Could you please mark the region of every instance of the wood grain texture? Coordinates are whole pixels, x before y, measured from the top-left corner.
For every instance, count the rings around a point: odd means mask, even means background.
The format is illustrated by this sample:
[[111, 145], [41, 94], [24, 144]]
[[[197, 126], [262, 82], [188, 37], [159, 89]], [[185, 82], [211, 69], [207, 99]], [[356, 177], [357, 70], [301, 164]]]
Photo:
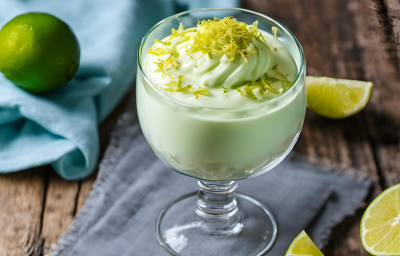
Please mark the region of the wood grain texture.
[[400, 4], [398, 0], [383, 0], [385, 7], [386, 7], [388, 16], [396, 16], [400, 17]]
[[58, 241], [60, 235], [67, 231], [74, 217], [76, 206], [76, 202], [79, 191], [79, 181], [66, 181], [56, 174], [54, 170], [50, 170], [49, 179], [46, 194], [46, 199], [44, 208], [41, 238], [43, 241], [43, 253], [46, 254], [51, 252], [51, 246]]
[[398, 66], [398, 59], [388, 16], [386, 15], [387, 11], [379, 0], [370, 0], [370, 45], [365, 54], [367, 74], [368, 78], [375, 83], [374, 95], [367, 110], [366, 117], [368, 125], [369, 136], [371, 137], [375, 155], [382, 178], [382, 184], [385, 188], [392, 185], [400, 182], [400, 103], [399, 99], [400, 91], [400, 73], [397, 68]]
[[397, 56], [399, 61], [398, 66], [399, 72], [400, 70], [400, 1], [396, 0], [384, 0], [384, 4], [386, 8], [388, 17], [389, 18], [389, 22], [392, 27], [392, 33], [395, 43], [395, 47], [397, 52]]
[[42, 167], [23, 172], [13, 173], [0, 176], [0, 256], [9, 256], [30, 255], [34, 256], [42, 254], [41, 243], [41, 231], [43, 207], [46, 188], [46, 172], [49, 167]]

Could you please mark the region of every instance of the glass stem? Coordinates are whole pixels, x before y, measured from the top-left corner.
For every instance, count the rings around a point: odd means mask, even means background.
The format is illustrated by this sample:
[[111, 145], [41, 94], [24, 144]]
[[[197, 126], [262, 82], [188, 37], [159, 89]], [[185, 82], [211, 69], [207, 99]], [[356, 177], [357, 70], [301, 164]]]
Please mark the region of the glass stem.
[[200, 188], [198, 195], [196, 213], [200, 222], [199, 228], [208, 235], [221, 236], [227, 236], [239, 234], [243, 227], [243, 217], [238, 208], [235, 196], [235, 191], [237, 187], [237, 181], [217, 183], [202, 181], [198, 181]]

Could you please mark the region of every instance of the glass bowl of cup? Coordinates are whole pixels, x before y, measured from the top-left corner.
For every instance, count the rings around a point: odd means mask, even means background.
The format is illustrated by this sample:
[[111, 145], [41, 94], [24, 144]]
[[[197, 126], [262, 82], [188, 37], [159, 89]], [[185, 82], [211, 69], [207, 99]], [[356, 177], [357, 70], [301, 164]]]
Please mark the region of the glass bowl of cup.
[[[272, 169], [282, 161], [292, 149], [298, 138], [304, 121], [306, 106], [305, 63], [304, 53], [300, 44], [293, 34], [279, 22], [265, 15], [244, 9], [234, 8], [209, 8], [189, 11], [177, 14], [163, 20], [154, 26], [144, 37], [138, 51], [138, 67], [136, 89], [138, 114], [141, 127], [145, 137], [155, 154], [169, 167], [179, 173], [198, 179], [199, 191], [177, 198], [171, 198], [171, 202], [161, 212], [156, 222], [156, 232], [161, 245], [172, 255], [215, 255], [219, 252], [230, 250], [237, 255], [262, 255], [272, 247], [277, 237], [278, 227], [271, 211], [264, 205], [251, 197], [235, 192], [237, 181], [258, 176]], [[146, 67], [147, 55], [155, 40], [168, 37], [173, 29], [177, 29], [180, 25], [189, 28], [196, 27], [199, 21], [216, 18], [232, 17], [238, 21], [248, 24], [258, 23], [258, 29], [275, 37], [289, 53], [296, 68], [296, 73], [289, 88], [279, 96], [248, 106], [212, 107], [190, 104], [171, 97], [149, 78], [151, 73]]]

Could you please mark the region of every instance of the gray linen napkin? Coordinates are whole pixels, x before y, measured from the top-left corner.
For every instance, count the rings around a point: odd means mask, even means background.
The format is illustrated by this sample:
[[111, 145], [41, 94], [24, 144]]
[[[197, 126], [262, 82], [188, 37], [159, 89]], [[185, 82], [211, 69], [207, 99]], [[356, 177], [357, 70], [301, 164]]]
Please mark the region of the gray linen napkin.
[[[169, 202], [185, 194], [198, 190], [196, 180], [177, 173], [169, 169], [154, 155], [143, 136], [137, 121], [136, 112], [134, 100], [127, 112], [122, 115], [112, 137], [104, 158], [101, 163], [99, 173], [93, 190], [67, 233], [63, 235], [59, 242], [54, 248], [53, 256], [89, 256], [168, 255], [159, 244], [154, 229], [156, 217], [162, 208]], [[329, 236], [332, 227], [348, 216], [353, 214], [367, 194], [370, 184], [370, 180], [352, 178], [325, 171], [305, 163], [293, 160], [293, 154], [273, 170], [256, 178], [240, 181], [238, 191], [253, 196], [271, 209], [278, 223], [278, 237], [273, 249], [266, 255], [273, 256], [282, 256], [295, 236], [306, 228], [318, 246], [322, 247]], [[246, 248], [227, 248], [222, 252], [211, 251], [191, 252], [184, 248], [181, 255], [219, 255], [224, 256], [246, 251]], [[225, 241], [216, 239], [216, 243]]]

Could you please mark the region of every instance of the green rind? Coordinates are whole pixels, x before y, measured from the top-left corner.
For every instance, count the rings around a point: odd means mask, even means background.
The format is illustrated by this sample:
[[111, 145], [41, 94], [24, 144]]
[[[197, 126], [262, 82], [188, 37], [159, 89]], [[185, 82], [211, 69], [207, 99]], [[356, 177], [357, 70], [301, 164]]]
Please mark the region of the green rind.
[[369, 248], [363, 238], [363, 232], [364, 230], [363, 225], [364, 221], [370, 210], [382, 197], [393, 190], [398, 189], [400, 189], [400, 183], [395, 185], [394, 185], [386, 189], [372, 201], [365, 211], [361, 219], [360, 228], [360, 236], [361, 242], [364, 248], [369, 255], [374, 256], [396, 256], [400, 255], [400, 253], [392, 254], [394, 253], [388, 254], [387, 253], [383, 254], [378, 252], [371, 252], [371, 250], [369, 250]]

